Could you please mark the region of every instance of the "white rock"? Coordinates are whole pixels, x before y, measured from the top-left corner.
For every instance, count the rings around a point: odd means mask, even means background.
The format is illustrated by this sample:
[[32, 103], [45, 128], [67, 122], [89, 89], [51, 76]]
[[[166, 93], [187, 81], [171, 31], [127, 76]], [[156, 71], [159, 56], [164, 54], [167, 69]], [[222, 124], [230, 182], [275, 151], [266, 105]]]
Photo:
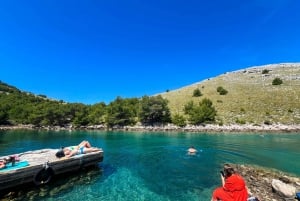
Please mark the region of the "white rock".
[[293, 186], [285, 183], [279, 180], [275, 179], [273, 179], [272, 182], [272, 186], [275, 191], [280, 195], [287, 198], [294, 197], [296, 192], [296, 188]]

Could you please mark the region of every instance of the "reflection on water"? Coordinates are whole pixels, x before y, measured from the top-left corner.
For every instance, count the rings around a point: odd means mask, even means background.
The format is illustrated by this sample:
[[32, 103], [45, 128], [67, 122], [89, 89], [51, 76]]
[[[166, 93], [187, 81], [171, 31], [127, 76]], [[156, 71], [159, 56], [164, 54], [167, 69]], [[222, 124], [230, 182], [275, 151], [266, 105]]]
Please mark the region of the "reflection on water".
[[55, 200], [59, 200], [60, 195], [66, 194], [72, 192], [76, 186], [88, 185], [93, 184], [103, 176], [103, 169], [99, 166], [93, 166], [81, 170], [80, 172], [74, 172], [62, 175], [58, 175], [53, 178], [49, 184], [41, 186], [37, 186], [31, 185], [22, 186], [12, 189], [8, 192], [5, 192], [5, 195], [3, 197], [4, 200], [43, 200], [50, 197]]
[[[8, 131], [10, 132], [0, 132], [0, 154], [4, 155], [36, 149], [47, 148], [54, 148], [76, 144], [83, 140], [89, 140], [93, 146], [102, 147], [104, 151], [104, 160], [98, 167], [67, 175], [60, 175], [48, 185], [41, 187], [31, 186], [17, 190], [5, 199], [24, 200], [103, 200], [107, 201], [111, 200], [130, 201], [134, 200], [177, 201], [209, 200], [213, 189], [220, 184], [218, 173], [224, 162], [251, 164], [278, 169], [300, 176], [300, 164], [298, 160], [300, 156], [300, 149], [297, 143], [300, 139], [300, 134], [286, 134], [282, 135], [270, 134], [238, 134], [234, 135], [218, 134], [174, 133], [157, 133], [99, 132], [95, 131], [91, 132], [82, 131], [66, 132]], [[198, 149], [197, 155], [187, 155], [187, 148], [192, 145]]]

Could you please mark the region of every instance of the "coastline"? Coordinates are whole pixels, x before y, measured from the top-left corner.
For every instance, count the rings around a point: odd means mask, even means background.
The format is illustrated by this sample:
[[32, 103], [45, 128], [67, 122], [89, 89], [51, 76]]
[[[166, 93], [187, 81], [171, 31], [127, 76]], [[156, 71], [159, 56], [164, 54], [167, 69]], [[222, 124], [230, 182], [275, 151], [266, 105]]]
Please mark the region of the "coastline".
[[103, 125], [96, 125], [75, 127], [69, 126], [64, 127], [58, 126], [42, 126], [40, 127], [32, 125], [16, 125], [8, 126], [0, 125], [0, 130], [15, 130], [19, 129], [40, 130], [94, 130], [127, 131], [134, 131], [143, 132], [147, 131], [152, 132], [150, 131], [157, 132], [182, 132], [217, 133], [262, 133], [260, 132], [267, 133], [285, 133], [300, 132], [300, 125], [296, 124], [287, 125], [283, 124], [263, 125], [253, 125], [249, 124], [241, 125], [236, 124], [226, 125], [221, 125], [209, 124], [194, 126], [189, 125], [184, 127], [180, 127], [170, 124], [169, 125], [159, 126], [144, 126], [140, 125], [130, 126], [123, 126], [125, 127], [116, 126], [112, 128], [107, 128]]
[[232, 165], [235, 169], [245, 180], [248, 188], [252, 195], [258, 197], [262, 201], [273, 201], [290, 200], [294, 200], [296, 193], [300, 191], [300, 178], [294, 175], [279, 171], [275, 169], [265, 168], [258, 166], [252, 165], [234, 164]]

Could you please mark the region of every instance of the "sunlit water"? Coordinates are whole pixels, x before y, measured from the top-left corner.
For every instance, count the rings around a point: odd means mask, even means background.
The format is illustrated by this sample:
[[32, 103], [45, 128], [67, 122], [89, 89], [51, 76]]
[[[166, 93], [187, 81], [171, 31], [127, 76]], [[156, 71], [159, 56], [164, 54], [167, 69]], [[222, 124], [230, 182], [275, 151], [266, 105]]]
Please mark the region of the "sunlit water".
[[[16, 200], [78, 200], [87, 201], [91, 200], [114, 201], [152, 200], [157, 201], [209, 201], [214, 188], [220, 185], [219, 172], [223, 163], [228, 162], [233, 163], [252, 164], [276, 169], [300, 176], [300, 134], [214, 134], [180, 133], [149, 133], [78, 131], [69, 132], [13, 131], [0, 131], [0, 155], [5, 155], [38, 149], [58, 147], [78, 144], [82, 140], [89, 140], [93, 146], [102, 147], [104, 151], [104, 161], [96, 168], [85, 170], [75, 174], [59, 176], [48, 185], [41, 187], [30, 187], [16, 192], [12, 197]], [[192, 144], [198, 149], [198, 153], [194, 156], [187, 155], [186, 151]]]

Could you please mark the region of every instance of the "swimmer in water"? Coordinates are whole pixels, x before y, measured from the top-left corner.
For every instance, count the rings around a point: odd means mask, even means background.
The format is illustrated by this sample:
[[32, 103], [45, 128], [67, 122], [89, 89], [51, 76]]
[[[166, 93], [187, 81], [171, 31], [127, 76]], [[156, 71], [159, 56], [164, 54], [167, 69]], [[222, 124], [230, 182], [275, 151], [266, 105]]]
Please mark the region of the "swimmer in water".
[[187, 151], [189, 155], [194, 155], [198, 152], [197, 151], [194, 146], [191, 146]]

